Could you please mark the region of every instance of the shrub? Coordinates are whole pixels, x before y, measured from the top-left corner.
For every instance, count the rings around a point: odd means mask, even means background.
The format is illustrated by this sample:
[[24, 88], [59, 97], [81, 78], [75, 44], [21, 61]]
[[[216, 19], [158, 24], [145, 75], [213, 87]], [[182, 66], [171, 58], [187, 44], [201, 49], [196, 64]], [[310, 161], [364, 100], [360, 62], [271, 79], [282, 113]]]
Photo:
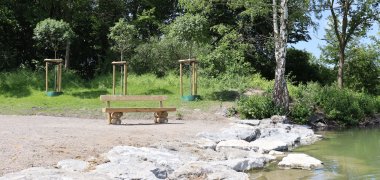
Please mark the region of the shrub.
[[238, 102], [238, 108], [237, 110], [240, 115], [240, 117], [244, 119], [248, 118], [261, 119], [271, 117], [272, 115], [283, 114], [284, 114], [283, 110], [275, 106], [273, 102], [272, 101], [271, 97], [265, 96], [248, 96], [250, 97], [243, 96]]
[[289, 86], [292, 88], [289, 88], [292, 100], [290, 111], [290, 116], [293, 121], [297, 123], [303, 124], [307, 123], [309, 118], [313, 113], [313, 109], [316, 105], [316, 96], [320, 90], [322, 88], [316, 83], [310, 83], [306, 85], [299, 84], [301, 85], [297, 86]]
[[345, 89], [342, 90], [335, 87], [324, 87], [318, 95], [317, 100], [319, 105], [324, 111], [328, 119], [333, 120], [339, 121], [345, 124], [350, 125], [356, 125], [367, 116], [371, 116], [378, 111], [376, 107], [378, 102], [374, 97], [360, 93]]

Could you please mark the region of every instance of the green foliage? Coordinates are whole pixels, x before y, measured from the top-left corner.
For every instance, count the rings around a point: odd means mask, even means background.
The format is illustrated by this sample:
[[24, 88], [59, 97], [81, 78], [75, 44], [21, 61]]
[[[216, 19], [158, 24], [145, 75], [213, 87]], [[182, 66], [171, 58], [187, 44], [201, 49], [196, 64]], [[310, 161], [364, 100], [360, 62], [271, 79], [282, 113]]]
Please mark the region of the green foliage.
[[177, 17], [169, 26], [167, 35], [169, 36], [169, 37], [177, 39], [180, 43], [185, 43], [186, 45], [189, 49], [189, 58], [193, 57], [192, 56], [192, 48], [194, 44], [194, 43], [199, 44], [203, 43], [207, 41], [208, 41], [209, 36], [208, 35], [209, 26], [208, 28], [208, 22], [206, 18], [198, 14], [194, 15], [190, 14], [185, 14], [182, 16]]
[[345, 80], [347, 87], [357, 91], [362, 92], [378, 95], [380, 94], [380, 51], [371, 45], [361, 45], [351, 48], [349, 52], [353, 54], [349, 60], [348, 58]]
[[300, 85], [295, 88], [291, 88], [290, 94], [293, 100], [290, 112], [290, 116], [296, 123], [307, 123], [308, 118], [317, 111], [323, 112], [326, 116], [328, 121], [334, 121], [343, 125], [354, 126], [361, 122], [365, 117], [372, 116], [376, 113], [379, 113], [379, 98], [374, 97], [363, 93], [358, 93], [347, 89], [341, 90], [334, 86], [328, 86], [322, 87], [315, 83], [310, 83], [306, 85]]
[[152, 37], [148, 42], [141, 44], [137, 47], [136, 47], [134, 56], [132, 57], [132, 61], [129, 65], [132, 71], [138, 74], [152, 73], [160, 77], [161, 77], [174, 70], [178, 70], [178, 60], [183, 59], [187, 53], [185, 47], [180, 45], [181, 43], [170, 38], [166, 38], [162, 39]]
[[112, 50], [120, 52], [121, 58], [120, 60], [123, 61], [123, 57], [125, 52], [132, 49], [135, 45], [134, 43], [135, 43], [137, 32], [134, 25], [131, 25], [126, 22], [124, 18], [120, 18], [118, 22], [116, 22], [114, 26], [110, 28], [110, 32], [108, 36], [108, 38], [112, 41], [114, 45], [111, 48]]
[[60, 20], [60, 21], [48, 18], [42, 21], [37, 24], [34, 30], [34, 39], [37, 40], [38, 44], [39, 45], [46, 48], [46, 49], [51, 48], [55, 51], [55, 55], [58, 50], [59, 50], [65, 47], [66, 43], [67, 43], [74, 37], [74, 33], [70, 27], [70, 25], [62, 20]]
[[250, 96], [248, 97], [244, 96], [239, 99], [237, 103], [238, 108], [237, 109], [238, 113], [239, 113], [241, 118], [245, 119], [249, 118], [248, 119], [252, 118], [257, 119], [269, 118], [273, 115], [283, 115], [284, 111], [280, 108], [275, 106], [270, 96], [261, 96], [253, 95], [255, 96]]
[[16, 58], [18, 53], [14, 42], [20, 29], [20, 27], [12, 11], [6, 7], [0, 5], [0, 59], [0, 71], [5, 69], [9, 69], [14, 67], [17, 61], [15, 61]]
[[316, 98], [321, 89], [320, 85], [316, 83], [308, 83], [307, 85], [299, 84], [301, 85], [289, 87], [291, 97], [293, 101], [292, 102], [290, 109], [290, 113], [289, 115], [293, 121], [297, 123], [304, 124], [308, 123], [308, 120], [310, 116], [314, 113], [317, 103], [316, 102]]
[[333, 76], [333, 71], [329, 69], [322, 65], [317, 64], [312, 61], [312, 57], [313, 58], [311, 54], [305, 51], [299, 50], [293, 48], [289, 48], [287, 51], [286, 66], [286, 74], [292, 78], [292, 82], [297, 84], [302, 83], [306, 83], [310, 81], [322, 83], [320, 84], [327, 84], [331, 81], [329, 77]]
[[225, 74], [228, 76], [238, 75], [241, 76], [246, 76], [252, 72], [251, 68], [249, 63], [245, 61], [245, 53], [248, 48], [248, 44], [244, 43], [240, 34], [230, 27], [227, 27], [223, 25], [213, 27], [213, 30], [220, 34], [222, 37], [215, 46], [215, 48], [209, 53], [199, 58], [202, 62], [203, 73], [208, 76], [213, 77], [217, 77]]

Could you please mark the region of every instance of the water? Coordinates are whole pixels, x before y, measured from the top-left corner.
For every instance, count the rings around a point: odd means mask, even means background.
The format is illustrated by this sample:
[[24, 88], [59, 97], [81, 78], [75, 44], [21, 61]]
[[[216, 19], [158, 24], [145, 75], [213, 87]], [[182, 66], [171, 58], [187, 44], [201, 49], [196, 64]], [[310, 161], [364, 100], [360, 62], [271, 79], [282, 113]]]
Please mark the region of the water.
[[251, 174], [251, 179], [257, 179], [261, 180], [268, 179], [272, 180], [273, 179], [289, 180], [298, 179], [304, 180], [309, 179], [317, 180], [334, 179], [359, 179], [380, 180], [380, 129], [370, 129], [360, 130], [356, 129], [354, 130], [350, 130], [330, 132], [320, 132], [324, 135], [325, 139], [314, 144], [313, 145], [301, 147], [294, 150], [296, 152], [301, 152], [312, 156], [324, 162], [324, 168], [311, 171], [305, 170], [282, 170], [277, 168], [277, 162], [262, 170], [253, 171]]

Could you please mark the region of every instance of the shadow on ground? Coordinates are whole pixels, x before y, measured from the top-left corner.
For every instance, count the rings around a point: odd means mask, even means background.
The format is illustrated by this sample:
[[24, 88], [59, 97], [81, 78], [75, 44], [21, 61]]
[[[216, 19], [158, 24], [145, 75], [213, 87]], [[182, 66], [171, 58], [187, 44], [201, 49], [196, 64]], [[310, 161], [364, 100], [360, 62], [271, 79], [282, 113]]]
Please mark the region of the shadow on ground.
[[237, 91], [227, 90], [222, 90], [224, 91], [219, 91], [211, 93], [210, 96], [211, 100], [226, 101], [234, 101], [239, 97], [239, 93]]
[[105, 90], [91, 90], [93, 91], [88, 91], [76, 92], [71, 94], [72, 96], [81, 98], [82, 99], [97, 98], [101, 95], [105, 95], [109, 93]]
[[143, 94], [148, 95], [158, 95], [169, 94], [173, 94], [173, 92], [169, 91], [169, 90], [161, 88], [156, 88], [158, 89], [150, 89]]

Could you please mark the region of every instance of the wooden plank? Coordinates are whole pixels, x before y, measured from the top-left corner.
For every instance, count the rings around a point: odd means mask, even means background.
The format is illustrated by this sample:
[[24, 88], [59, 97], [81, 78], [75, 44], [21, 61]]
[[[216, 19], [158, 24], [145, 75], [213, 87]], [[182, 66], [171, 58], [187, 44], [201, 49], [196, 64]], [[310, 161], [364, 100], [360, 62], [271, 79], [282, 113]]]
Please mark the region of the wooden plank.
[[125, 61], [114, 61], [110, 64], [117, 65], [123, 65], [128, 63]]
[[64, 61], [61, 59], [44, 59], [44, 62], [57, 63], [61, 63]]
[[167, 100], [167, 96], [155, 95], [125, 95], [127, 96], [119, 95], [101, 95], [100, 98], [101, 101], [162, 101]]
[[116, 112], [155, 112], [172, 111], [176, 111], [176, 108], [168, 107], [164, 108], [103, 108], [102, 111], [107, 113]]
[[179, 60], [179, 63], [186, 63], [197, 62], [197, 60], [195, 59], [185, 59], [183, 60]]

